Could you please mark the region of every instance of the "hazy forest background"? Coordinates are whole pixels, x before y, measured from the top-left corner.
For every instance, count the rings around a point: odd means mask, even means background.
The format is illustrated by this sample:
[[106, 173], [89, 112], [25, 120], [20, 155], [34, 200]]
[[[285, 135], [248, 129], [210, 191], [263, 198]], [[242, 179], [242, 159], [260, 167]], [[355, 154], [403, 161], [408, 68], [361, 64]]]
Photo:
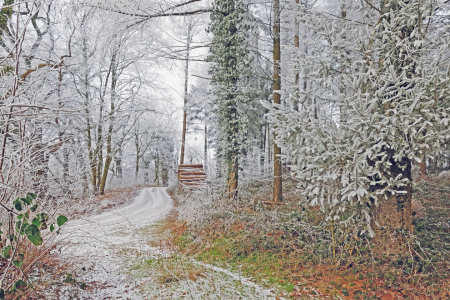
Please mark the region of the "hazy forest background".
[[[443, 299], [450, 297], [448, 288], [449, 228], [450, 163], [449, 159], [450, 57], [450, 3], [446, 0], [195, 0], [184, 1], [96, 0], [1, 0], [0, 23], [0, 157], [1, 253], [0, 294], [28, 288], [23, 266], [33, 269], [24, 257], [44, 244], [47, 236], [68, 221], [61, 211], [61, 205], [103, 195], [109, 190], [137, 185], [170, 186], [178, 206], [178, 216], [171, 229], [184, 224], [174, 242], [186, 251], [198, 252], [206, 240], [217, 256], [231, 264], [255, 255], [262, 260], [246, 262], [296, 297], [299, 274], [294, 267], [321, 264], [354, 270], [369, 287], [367, 297], [373, 297], [372, 283], [397, 295]], [[203, 164], [209, 189], [191, 193], [177, 183], [177, 169], [179, 164]], [[363, 288], [341, 285], [335, 288], [343, 295], [359, 297]], [[277, 275], [261, 272], [264, 264], [285, 270]]]

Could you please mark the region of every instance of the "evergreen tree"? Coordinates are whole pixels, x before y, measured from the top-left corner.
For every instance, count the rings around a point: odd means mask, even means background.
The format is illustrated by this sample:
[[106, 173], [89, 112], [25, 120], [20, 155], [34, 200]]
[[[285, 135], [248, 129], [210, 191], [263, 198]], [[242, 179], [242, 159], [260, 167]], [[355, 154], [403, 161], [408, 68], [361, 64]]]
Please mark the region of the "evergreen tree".
[[[307, 66], [311, 73], [309, 86], [299, 111], [278, 106], [279, 110], [272, 109], [269, 117], [276, 125], [277, 141], [286, 153], [291, 153], [294, 158], [293, 173], [313, 205], [321, 205], [322, 209], [328, 211], [328, 220], [335, 221], [344, 226], [355, 224], [372, 239], [374, 254], [403, 254], [409, 251], [409, 242], [402, 233], [412, 232], [411, 204], [412, 198], [412, 183], [411, 168], [414, 161], [420, 163], [424, 152], [430, 150], [439, 151], [449, 135], [447, 103], [450, 78], [448, 57], [449, 25], [441, 19], [432, 1], [412, 0], [381, 0], [375, 11], [368, 4], [354, 4], [352, 18], [370, 17], [375, 22], [370, 26], [340, 19], [334, 20], [311, 11], [299, 12], [300, 16], [317, 35], [316, 42], [308, 44], [310, 51], [300, 56], [299, 66]], [[307, 101], [310, 94], [315, 101]]]
[[245, 20], [247, 8], [241, 0], [215, 0], [208, 31], [214, 35], [208, 61], [214, 63], [210, 70], [214, 92], [216, 96], [215, 107], [221, 134], [221, 155], [227, 165], [228, 173], [228, 191], [231, 196], [235, 196], [238, 184], [238, 176], [239, 160], [245, 139], [246, 117], [245, 108], [249, 102], [248, 91], [248, 82], [250, 59], [245, 33], [248, 29]]

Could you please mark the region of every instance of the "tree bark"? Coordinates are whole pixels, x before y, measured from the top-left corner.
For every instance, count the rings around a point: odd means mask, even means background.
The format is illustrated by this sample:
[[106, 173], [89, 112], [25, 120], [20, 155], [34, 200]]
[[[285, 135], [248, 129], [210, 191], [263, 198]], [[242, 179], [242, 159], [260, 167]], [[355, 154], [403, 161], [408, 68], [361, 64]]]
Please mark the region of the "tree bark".
[[187, 115], [186, 109], [187, 109], [188, 88], [189, 70], [190, 45], [191, 41], [191, 36], [192, 26], [190, 22], [188, 25], [187, 39], [186, 48], [186, 57], [185, 74], [184, 95], [183, 121], [182, 139], [181, 150], [180, 165], [184, 164], [185, 149], [186, 137]]
[[115, 155], [116, 172], [117, 177], [121, 179], [123, 174], [122, 163], [122, 159], [123, 153], [122, 149], [119, 149], [116, 156]]
[[205, 123], [204, 136], [205, 134], [204, 141], [204, 169], [205, 173], [207, 173], [208, 165], [207, 167], [208, 161], [208, 133], [207, 129], [206, 118], [205, 119]]
[[[273, 100], [275, 104], [281, 104], [281, 95], [279, 92], [281, 89], [280, 64], [281, 56], [280, 27], [280, 0], [273, 0], [274, 17], [273, 34], [274, 38], [273, 47], [274, 73], [274, 87]], [[277, 145], [275, 141], [277, 136], [274, 130], [274, 175], [273, 198], [273, 202], [282, 202], [282, 173], [281, 152], [281, 148]]]
[[[234, 198], [237, 197], [238, 179], [238, 163], [237, 158], [234, 159], [236, 160], [230, 160], [228, 163], [228, 176], [227, 180], [228, 186], [228, 194], [230, 198]], [[236, 157], [234, 154], [233, 157]]]
[[419, 162], [419, 174], [422, 175], [427, 175], [426, 158], [424, 153], [422, 156], [421, 154], [421, 160], [422, 160], [420, 164]]
[[[298, 88], [299, 80], [299, 66], [297, 61], [295, 64], [295, 90], [294, 109], [296, 112], [299, 108], [299, 95], [298, 91], [299, 87]], [[295, 21], [295, 25], [294, 46], [298, 54], [299, 48], [299, 21], [297, 16], [296, 16]], [[295, 0], [296, 5], [298, 8], [299, 4], [299, 0]]]
[[164, 149], [161, 153], [161, 163], [160, 161], [161, 167], [161, 174], [162, 182], [163, 186], [168, 186], [169, 180], [167, 165], [165, 161]]
[[111, 73], [111, 89], [110, 112], [109, 116], [110, 122], [106, 142], [106, 156], [105, 163], [103, 169], [103, 173], [101, 179], [100, 190], [100, 194], [103, 195], [105, 191], [106, 181], [109, 169], [112, 159], [112, 139], [113, 129], [115, 121], [115, 104], [116, 94], [117, 76], [116, 71], [117, 73], [117, 53], [115, 52], [112, 56], [111, 64], [112, 68]]
[[155, 178], [154, 183], [158, 184], [156, 185], [159, 186], [160, 186], [160, 175], [159, 177], [160, 166], [159, 153], [157, 149], [155, 159]]
[[[411, 212], [412, 194], [411, 162], [406, 156], [400, 161], [394, 161], [394, 150], [387, 150], [390, 158], [389, 161], [391, 164], [389, 177], [394, 178], [401, 174], [403, 178], [408, 178], [411, 184], [399, 190], [405, 192], [404, 194], [398, 193], [393, 195], [389, 193], [384, 197], [380, 194], [377, 207], [372, 201], [374, 217], [371, 225], [376, 235], [372, 240], [374, 247], [373, 252], [376, 256], [389, 255], [402, 255], [406, 253], [410, 250], [405, 233], [412, 233], [412, 216]], [[380, 186], [373, 186], [371, 191], [381, 188]], [[403, 170], [401, 166], [405, 167]]]

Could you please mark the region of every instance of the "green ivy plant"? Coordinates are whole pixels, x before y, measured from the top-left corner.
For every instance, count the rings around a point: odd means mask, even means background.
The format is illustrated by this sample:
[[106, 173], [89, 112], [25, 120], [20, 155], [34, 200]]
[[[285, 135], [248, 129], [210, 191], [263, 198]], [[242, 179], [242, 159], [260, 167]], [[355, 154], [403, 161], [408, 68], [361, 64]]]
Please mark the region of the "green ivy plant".
[[[8, 259], [7, 270], [13, 266], [20, 269], [22, 267], [24, 258], [24, 253], [19, 253], [16, 248], [17, 243], [22, 236], [26, 237], [30, 242], [36, 246], [42, 245], [43, 241], [41, 231], [48, 228], [49, 216], [44, 212], [37, 212], [39, 206], [36, 202], [37, 195], [33, 193], [27, 193], [25, 197], [20, 197], [13, 201], [14, 208], [9, 211], [16, 215], [16, 222], [12, 232], [8, 232], [9, 245], [4, 246], [0, 251], [0, 259]], [[56, 231], [58, 235], [61, 227], [69, 220], [66, 216], [61, 215], [56, 218], [56, 223], [51, 223], [49, 228], [50, 232]], [[28, 284], [26, 281], [18, 280], [13, 284], [11, 292], [27, 289]], [[2, 285], [0, 288], [0, 299], [5, 299], [5, 292]], [[0, 234], [4, 234], [3, 233], [0, 229]], [[0, 228], [2, 225], [0, 222]]]

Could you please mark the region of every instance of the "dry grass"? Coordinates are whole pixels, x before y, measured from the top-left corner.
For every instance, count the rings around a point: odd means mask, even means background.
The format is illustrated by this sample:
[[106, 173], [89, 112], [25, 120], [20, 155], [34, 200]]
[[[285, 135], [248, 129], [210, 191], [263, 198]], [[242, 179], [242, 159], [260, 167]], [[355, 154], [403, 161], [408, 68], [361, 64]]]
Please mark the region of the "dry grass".
[[[178, 204], [181, 215], [172, 217], [168, 226], [172, 233], [174, 243], [185, 253], [203, 261], [242, 267], [243, 274], [283, 287], [293, 299], [302, 298], [308, 295], [319, 295], [324, 298], [339, 297], [353, 299], [450, 299], [450, 280], [449, 227], [440, 226], [450, 221], [450, 181], [431, 177], [418, 180], [415, 186], [413, 206], [416, 235], [415, 242], [420, 243], [409, 257], [396, 258], [388, 257], [374, 259], [364, 239], [345, 239], [345, 235], [341, 234], [342, 242], [336, 241], [336, 258], [333, 258], [330, 228], [324, 221], [323, 216], [317, 208], [299, 205], [301, 201], [298, 191], [288, 184], [284, 196], [287, 205], [277, 206], [260, 204], [271, 200], [270, 188], [260, 184], [246, 187], [239, 200], [233, 202], [216, 195], [200, 196], [173, 192]], [[196, 207], [191, 211], [202, 210], [185, 220], [186, 212], [190, 205]], [[215, 197], [210, 203], [201, 197]], [[205, 203], [203, 208], [199, 203]]]

